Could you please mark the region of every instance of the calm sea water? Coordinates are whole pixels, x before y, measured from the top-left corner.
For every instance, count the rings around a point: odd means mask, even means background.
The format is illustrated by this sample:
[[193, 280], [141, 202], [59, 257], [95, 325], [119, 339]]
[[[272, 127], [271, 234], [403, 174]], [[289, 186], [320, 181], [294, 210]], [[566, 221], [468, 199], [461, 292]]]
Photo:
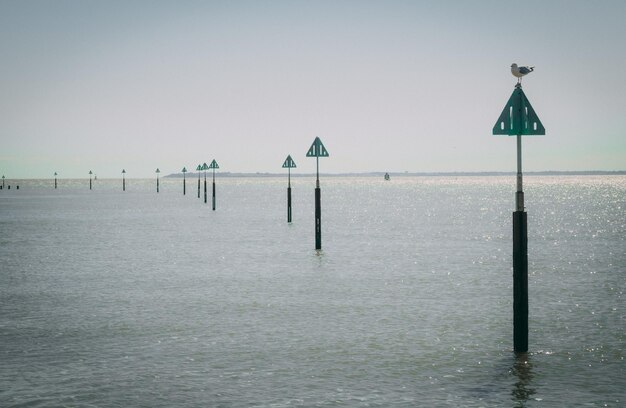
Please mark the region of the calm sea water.
[[197, 198], [196, 180], [190, 179], [186, 196], [182, 196], [182, 180], [162, 179], [159, 195], [152, 180], [128, 180], [127, 192], [121, 192], [121, 180], [98, 180], [90, 192], [86, 180], [61, 180], [55, 191], [50, 180], [22, 180], [19, 190], [0, 190], [0, 405], [4, 407], [125, 407], [454, 406], [626, 406], [624, 287], [626, 283], [626, 176], [525, 177], [529, 232], [530, 353], [516, 357], [512, 351], [512, 319], [511, 214], [514, 203], [515, 177], [397, 177], [388, 182], [375, 178], [322, 178], [323, 252], [314, 251], [314, 179], [293, 178], [294, 223], [286, 224], [286, 178], [217, 178], [217, 211]]

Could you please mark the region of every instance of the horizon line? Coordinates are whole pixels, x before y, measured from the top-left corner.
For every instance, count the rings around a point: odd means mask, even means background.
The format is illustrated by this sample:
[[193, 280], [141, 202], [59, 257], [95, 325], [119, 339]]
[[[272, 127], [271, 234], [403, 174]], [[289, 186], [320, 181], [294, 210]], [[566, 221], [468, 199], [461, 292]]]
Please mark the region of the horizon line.
[[[373, 171], [369, 172], [346, 172], [332, 173], [320, 172], [318, 175], [328, 177], [381, 177], [386, 174], [396, 177], [407, 177], [468, 176], [495, 176], [516, 175], [516, 171], [463, 171], [419, 172], [400, 171], [396, 172]], [[533, 171], [523, 172], [524, 175], [534, 176], [571, 175], [626, 175], [626, 170], [544, 170], [540, 171]], [[285, 176], [285, 172], [228, 172], [222, 171], [218, 173], [221, 177], [281, 177]], [[55, 176], [46, 177], [6, 178], [4, 179], [21, 180], [53, 179]], [[315, 177], [316, 173], [291, 173], [291, 177]], [[178, 172], [161, 176], [161, 178], [182, 178], [184, 173]], [[131, 177], [127, 175], [126, 179], [148, 179], [153, 177]], [[185, 174], [189, 177], [199, 174], [197, 172], [188, 172]], [[121, 177], [104, 177], [101, 179], [110, 179], [123, 178]], [[71, 177], [67, 179], [81, 179], [89, 177]], [[62, 179], [62, 177], [58, 176], [56, 177]]]

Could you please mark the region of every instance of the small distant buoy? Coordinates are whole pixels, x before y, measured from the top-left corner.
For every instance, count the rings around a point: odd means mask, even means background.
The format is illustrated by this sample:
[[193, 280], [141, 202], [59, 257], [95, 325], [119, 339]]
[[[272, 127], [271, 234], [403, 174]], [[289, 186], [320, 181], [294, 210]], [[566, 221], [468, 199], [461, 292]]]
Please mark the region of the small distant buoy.
[[18, 186], [17, 184], [16, 189], [19, 189], [19, 185]]

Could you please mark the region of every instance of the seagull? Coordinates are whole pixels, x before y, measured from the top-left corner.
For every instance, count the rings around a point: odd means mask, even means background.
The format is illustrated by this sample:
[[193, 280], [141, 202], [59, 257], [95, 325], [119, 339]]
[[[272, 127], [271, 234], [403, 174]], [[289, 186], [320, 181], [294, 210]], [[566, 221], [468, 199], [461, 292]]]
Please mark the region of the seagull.
[[534, 67], [523, 66], [519, 67], [515, 62], [511, 66], [511, 71], [512, 75], [518, 78], [518, 84], [521, 83], [521, 78], [529, 73], [534, 71]]

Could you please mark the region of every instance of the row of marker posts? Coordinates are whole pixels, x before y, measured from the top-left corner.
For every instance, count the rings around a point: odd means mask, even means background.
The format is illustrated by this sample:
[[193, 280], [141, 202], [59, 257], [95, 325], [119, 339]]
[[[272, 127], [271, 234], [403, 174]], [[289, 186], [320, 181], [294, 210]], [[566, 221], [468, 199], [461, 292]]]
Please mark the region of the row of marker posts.
[[[5, 185], [5, 175], [2, 175], [2, 185], [0, 186], [0, 190], [4, 190], [6, 186]], [[16, 185], [16, 190], [19, 190], [19, 185]], [[11, 187], [11, 185], [8, 185], [8, 189], [12, 188]]]
[[[208, 200], [207, 187], [207, 182], [206, 171], [213, 169], [212, 190], [212, 209], [216, 211], [216, 193], [215, 174], [215, 170], [220, 168], [216, 160], [212, 160], [210, 166], [205, 163], [197, 166], [196, 171], [198, 172], [198, 176], [197, 197], [200, 198], [201, 186], [201, 171], [204, 171], [204, 203], [206, 204]], [[185, 174], [187, 171], [185, 167], [182, 169], [183, 177], [183, 195], [187, 194], [186, 193], [186, 179]]]
[[[513, 331], [514, 352], [525, 353], [528, 349], [528, 259], [527, 216], [524, 205], [522, 166], [522, 136], [537, 135], [545, 135], [545, 129], [523, 91], [520, 83], [518, 83], [496, 123], [492, 130], [492, 135], [501, 135], [516, 136], [517, 142], [517, 189], [515, 197], [515, 210], [513, 214]], [[329, 157], [328, 152], [319, 138], [316, 137], [305, 157], [316, 157], [315, 218], [315, 250], [321, 250], [321, 193], [319, 177], [319, 157]], [[220, 168], [214, 159], [208, 167], [206, 163], [197, 166], [198, 178], [198, 199], [201, 191], [200, 171], [204, 171], [204, 202], [207, 203], [207, 193], [206, 170], [213, 169], [212, 198], [212, 210], [216, 209], [215, 169]], [[295, 162], [289, 154], [281, 167], [288, 169], [287, 206], [287, 222], [292, 223], [292, 202], [290, 178], [291, 174], [291, 168], [296, 168]], [[183, 195], [186, 195], [186, 168], [183, 167]], [[160, 171], [157, 167], [157, 194], [159, 191], [159, 175]], [[123, 180], [123, 191], [125, 191], [125, 170], [122, 170]], [[57, 189], [57, 173], [55, 172], [54, 185]], [[90, 191], [92, 188], [92, 173], [90, 169]], [[5, 185], [5, 176], [2, 175], [2, 189]]]
[[[307, 152], [306, 157], [316, 157], [316, 176], [315, 199], [315, 246], [316, 250], [321, 250], [321, 193], [319, 177], [319, 158], [329, 156], [327, 151], [319, 137], [316, 137], [313, 143]], [[213, 170], [212, 179], [212, 209], [216, 211], [216, 194], [215, 171], [219, 166], [216, 160], [212, 160], [211, 165], [203, 164], [197, 166], [196, 170], [198, 173], [198, 198], [200, 198], [201, 186], [201, 176], [200, 171], [204, 171], [204, 202], [207, 203], [207, 185], [206, 170]], [[288, 169], [287, 208], [287, 222], [292, 223], [292, 201], [290, 177], [291, 175], [291, 168], [296, 168], [296, 163], [289, 154], [281, 167]], [[160, 193], [160, 168], [155, 169], [156, 177], [156, 192]], [[182, 170], [183, 176], [183, 195], [186, 195], [186, 174], [187, 170], [184, 166]], [[93, 190], [93, 171], [89, 170], [89, 189]], [[126, 192], [125, 169], [122, 169], [122, 189]], [[58, 173], [54, 172], [54, 188], [57, 189], [58, 185], [57, 179]], [[3, 174], [2, 179], [2, 185], [4, 189], [5, 176]]]
[[[197, 171], [209, 169], [214, 169], [213, 174], [213, 210], [215, 210], [215, 202], [216, 204], [215, 194], [216, 190], [215, 185], [215, 169], [219, 168], [216, 161], [214, 159], [210, 167], [207, 167], [206, 163], [203, 165], [199, 165]], [[160, 170], [158, 167], [155, 172], [156, 174], [156, 190], [158, 194], [160, 191], [160, 177], [159, 179]], [[186, 176], [187, 169], [184, 167], [182, 171], [183, 173], [183, 195], [186, 195]], [[122, 188], [124, 192], [126, 189], [126, 185], [125, 176], [126, 172], [125, 169], [122, 169]], [[89, 189], [92, 190], [93, 186], [93, 180], [92, 176], [95, 174], [90, 169], [89, 173]], [[54, 188], [57, 189], [58, 185], [57, 178], [58, 174], [56, 171], [54, 174]], [[200, 173], [198, 173], [198, 198], [200, 198]], [[205, 174], [205, 203], [207, 202], [206, 195], [206, 171]], [[2, 188], [4, 188], [4, 182], [5, 176], [2, 176]]]
[[[316, 176], [315, 199], [315, 246], [316, 250], [321, 250], [321, 193], [319, 177], [319, 157], [328, 157], [328, 152], [318, 136], [316, 138], [305, 156], [316, 158]], [[215, 171], [219, 166], [216, 160], [212, 160], [210, 166], [206, 163], [197, 166], [196, 170], [198, 173], [198, 198], [200, 198], [201, 186], [201, 171], [204, 171], [204, 202], [207, 203], [207, 185], [206, 170], [213, 170], [212, 179], [212, 209], [216, 211], [216, 194]], [[290, 177], [291, 175], [291, 168], [296, 168], [296, 163], [289, 154], [281, 167], [288, 169], [287, 208], [287, 222], [292, 223], [292, 201]], [[156, 192], [160, 193], [160, 168], [155, 169], [156, 177]], [[184, 166], [182, 170], [183, 176], [183, 195], [186, 195], [186, 174], [187, 170]], [[89, 170], [89, 189], [93, 190], [93, 171]], [[126, 192], [125, 169], [122, 169], [122, 189]], [[58, 185], [57, 180], [58, 173], [54, 172], [54, 187], [56, 190]], [[2, 176], [3, 189], [5, 176]]]
[[[215, 212], [216, 208], [216, 193], [215, 174], [215, 170], [220, 168], [216, 160], [212, 160], [210, 166], [205, 163], [197, 166], [196, 170], [198, 173], [198, 186], [197, 190], [198, 198], [200, 198], [201, 186], [201, 171], [204, 171], [204, 203], [207, 204], [207, 185], [206, 170], [213, 169], [212, 192], [212, 208]], [[183, 174], [183, 195], [186, 195], [186, 176], [187, 170], [185, 166], [181, 171]], [[160, 171], [157, 167], [156, 171], [157, 177], [157, 194], [159, 191], [159, 175]]]
[[[316, 176], [315, 199], [315, 246], [316, 250], [322, 250], [321, 227], [321, 193], [319, 177], [319, 157], [329, 157], [328, 152], [318, 136], [316, 138], [306, 154], [307, 157], [316, 157]], [[296, 168], [296, 163], [289, 154], [281, 167], [288, 169], [287, 205], [287, 222], [292, 223], [292, 202], [290, 176], [291, 168]]]

